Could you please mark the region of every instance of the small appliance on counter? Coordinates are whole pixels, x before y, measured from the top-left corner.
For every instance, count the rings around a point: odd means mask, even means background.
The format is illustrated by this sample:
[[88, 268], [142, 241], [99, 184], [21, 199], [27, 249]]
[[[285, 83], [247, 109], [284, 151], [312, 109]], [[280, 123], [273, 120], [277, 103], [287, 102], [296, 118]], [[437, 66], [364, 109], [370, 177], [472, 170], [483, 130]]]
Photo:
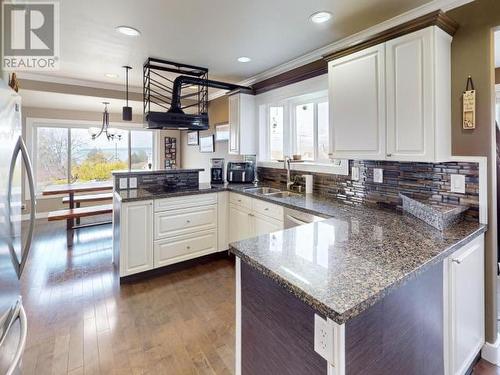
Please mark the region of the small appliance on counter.
[[253, 182], [254, 178], [254, 164], [251, 162], [228, 162], [227, 167], [227, 181], [231, 183], [249, 183]]
[[211, 160], [211, 167], [210, 171], [211, 179], [211, 184], [224, 184], [224, 159], [222, 158], [214, 158], [212, 159]]

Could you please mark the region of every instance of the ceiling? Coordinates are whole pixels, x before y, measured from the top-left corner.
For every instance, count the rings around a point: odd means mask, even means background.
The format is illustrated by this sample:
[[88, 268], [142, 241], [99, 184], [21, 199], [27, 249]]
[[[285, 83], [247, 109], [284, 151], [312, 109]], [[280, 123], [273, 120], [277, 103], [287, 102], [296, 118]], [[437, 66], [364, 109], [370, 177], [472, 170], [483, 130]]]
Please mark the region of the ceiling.
[[[157, 57], [207, 67], [211, 78], [237, 82], [278, 65], [426, 3], [431, 0], [358, 0], [354, 1], [336, 0], [254, 0], [250, 1], [234, 0], [190, 0], [186, 1], [140, 0], [65, 0], [60, 2], [61, 20], [61, 67], [59, 71], [42, 74], [98, 82], [121, 84], [124, 79], [123, 65], [132, 65], [131, 85], [140, 87], [142, 83], [142, 65], [147, 57]], [[318, 10], [327, 10], [333, 13], [333, 18], [325, 24], [318, 25], [309, 22], [309, 15]], [[139, 29], [143, 34], [138, 37], [128, 37], [118, 33], [113, 29], [119, 25], [128, 25]], [[236, 61], [239, 56], [249, 56], [253, 61], [244, 64]], [[120, 76], [114, 79], [106, 78], [104, 73], [116, 73]]]

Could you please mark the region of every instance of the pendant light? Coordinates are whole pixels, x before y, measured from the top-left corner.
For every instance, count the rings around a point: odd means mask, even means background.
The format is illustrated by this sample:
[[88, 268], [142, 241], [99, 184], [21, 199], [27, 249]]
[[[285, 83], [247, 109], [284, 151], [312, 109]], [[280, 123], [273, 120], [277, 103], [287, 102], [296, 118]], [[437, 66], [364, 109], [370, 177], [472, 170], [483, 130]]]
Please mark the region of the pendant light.
[[129, 75], [129, 71], [133, 68], [129, 66], [123, 66], [124, 69], [125, 67], [126, 73], [126, 106], [123, 107], [122, 115], [122, 119], [125, 121], [131, 121], [132, 119], [132, 107], [130, 107], [128, 103], [129, 97], [129, 81], [128, 79]]
[[119, 132], [119, 130], [114, 128], [109, 128], [109, 113], [107, 108], [108, 102], [102, 102], [105, 106], [103, 116], [101, 128], [97, 128], [93, 127], [89, 128], [89, 133], [91, 136], [92, 140], [94, 140], [104, 133], [108, 140], [115, 140], [115, 137], [119, 142], [123, 136]]

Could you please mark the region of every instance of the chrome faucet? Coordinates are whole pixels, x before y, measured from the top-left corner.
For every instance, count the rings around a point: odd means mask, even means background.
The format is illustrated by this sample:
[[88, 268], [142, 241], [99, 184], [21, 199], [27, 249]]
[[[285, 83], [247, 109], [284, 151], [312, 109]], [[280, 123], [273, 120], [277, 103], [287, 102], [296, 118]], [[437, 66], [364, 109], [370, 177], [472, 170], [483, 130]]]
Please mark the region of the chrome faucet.
[[284, 158], [284, 168], [286, 169], [287, 173], [287, 178], [286, 187], [289, 191], [294, 184], [291, 179], [291, 171], [290, 173], [291, 165], [291, 158], [287, 156], [287, 157]]

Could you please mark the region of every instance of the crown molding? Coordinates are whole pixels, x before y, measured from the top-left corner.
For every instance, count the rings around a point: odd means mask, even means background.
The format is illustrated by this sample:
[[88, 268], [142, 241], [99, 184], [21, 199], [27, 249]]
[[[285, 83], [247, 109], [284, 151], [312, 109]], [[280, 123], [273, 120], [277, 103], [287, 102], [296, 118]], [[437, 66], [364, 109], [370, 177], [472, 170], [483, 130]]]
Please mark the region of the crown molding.
[[[436, 11], [441, 10], [445, 12], [474, 1], [475, 0], [434, 0], [432, 1], [368, 28], [308, 53], [268, 70], [248, 78], [237, 83], [239, 85], [248, 86], [291, 70], [323, 58], [324, 55], [328, 55], [335, 51], [357, 44], [375, 35], [402, 24]], [[225, 91], [218, 91], [209, 95], [209, 101], [225, 95]]]

